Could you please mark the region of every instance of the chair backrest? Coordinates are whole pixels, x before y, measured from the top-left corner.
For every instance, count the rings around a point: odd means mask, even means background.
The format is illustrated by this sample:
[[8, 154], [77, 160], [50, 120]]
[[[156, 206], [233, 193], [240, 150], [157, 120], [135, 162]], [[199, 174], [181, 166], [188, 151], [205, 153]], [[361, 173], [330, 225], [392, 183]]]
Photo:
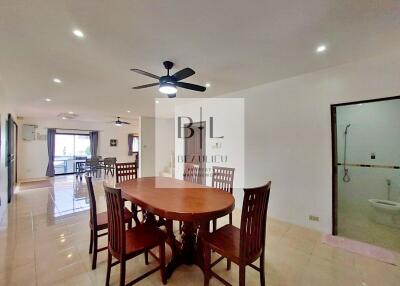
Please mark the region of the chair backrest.
[[244, 196], [241, 221], [240, 234], [240, 259], [248, 260], [257, 257], [261, 254], [265, 247], [266, 222], [271, 182], [268, 182], [266, 185], [254, 188], [244, 189]]
[[88, 176], [85, 176], [89, 198], [90, 212], [90, 223], [96, 227], [97, 225], [97, 211], [96, 200], [94, 192], [94, 190], [92, 182], [92, 177]]
[[124, 212], [124, 205], [121, 194], [121, 190], [115, 188], [109, 187], [104, 184], [107, 208], [108, 224], [108, 247], [110, 251], [114, 256], [119, 257], [123, 256], [125, 252], [125, 235]]
[[217, 188], [223, 190], [232, 194], [233, 192], [233, 187], [234, 173], [235, 169], [233, 168], [221, 167], [213, 166], [212, 179], [212, 187]]
[[73, 159], [78, 160], [87, 160], [87, 157], [85, 156], [75, 156], [75, 158]]
[[116, 182], [118, 183], [129, 180], [136, 179], [137, 177], [137, 166], [136, 162], [131, 162], [129, 163], [117, 163], [115, 164], [116, 168]]
[[99, 158], [97, 157], [92, 157], [94, 158], [86, 159], [86, 166], [88, 166], [90, 168], [97, 168], [99, 165]]
[[104, 158], [104, 165], [107, 166], [112, 166], [116, 164], [117, 159], [114, 157], [110, 157], [108, 158]]
[[185, 163], [184, 167], [184, 171], [183, 176], [184, 180], [187, 181], [194, 183], [198, 183], [199, 167], [198, 165], [193, 164], [189, 163]]

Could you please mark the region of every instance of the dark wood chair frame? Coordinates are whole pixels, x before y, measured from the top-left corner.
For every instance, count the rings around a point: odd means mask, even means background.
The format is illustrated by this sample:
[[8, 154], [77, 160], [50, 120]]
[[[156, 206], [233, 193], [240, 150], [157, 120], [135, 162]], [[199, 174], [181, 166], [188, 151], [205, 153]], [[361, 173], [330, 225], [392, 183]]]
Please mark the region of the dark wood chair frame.
[[[191, 163], [185, 163], [184, 166], [183, 180], [188, 181], [194, 183], [198, 183], [199, 170], [200, 170], [199, 166]], [[183, 231], [183, 229], [182, 231], [183, 223], [181, 220], [179, 223], [179, 231], [181, 235]]]
[[[94, 190], [92, 182], [92, 177], [88, 176], [85, 176], [89, 196], [90, 212], [90, 238], [89, 253], [92, 254], [93, 252], [92, 261], [92, 269], [96, 269], [97, 259], [97, 253], [101, 251], [107, 250], [107, 247], [98, 248], [98, 238], [107, 235], [107, 225], [98, 225], [98, 221], [97, 219], [98, 215], [97, 211], [97, 207]], [[132, 220], [129, 220], [124, 222], [128, 224], [128, 228], [132, 228]], [[100, 232], [104, 230], [106, 232]]]
[[99, 173], [101, 170], [102, 166], [101, 166], [99, 157], [94, 157], [92, 158], [87, 158], [85, 164], [85, 172], [90, 175], [92, 175], [92, 176], [96, 174], [96, 177], [98, 177]]
[[[233, 188], [234, 174], [235, 170], [234, 168], [222, 167], [213, 166], [212, 179], [212, 187], [220, 189], [229, 193], [233, 195]], [[213, 231], [215, 231], [217, 227], [217, 219], [213, 219]], [[229, 224], [233, 225], [232, 224], [232, 213], [230, 213], [229, 216]]]
[[111, 173], [112, 176], [114, 176], [115, 170], [115, 166], [117, 162], [117, 159], [114, 157], [110, 157], [108, 158], [104, 158], [103, 164], [104, 172], [104, 176], [105, 176], [110, 173]]
[[[106, 286], [109, 285], [111, 271], [111, 267], [120, 264], [120, 285], [131, 285], [135, 284], [145, 278], [159, 270], [160, 271], [163, 284], [167, 284], [165, 265], [165, 248], [166, 236], [162, 231], [157, 229], [161, 233], [160, 237], [155, 238], [158, 242], [154, 245], [153, 244], [137, 250], [131, 253], [126, 253], [126, 232], [123, 221], [123, 216], [124, 202], [121, 195], [121, 190], [109, 187], [104, 185], [106, 195], [108, 219], [110, 222], [108, 226], [108, 256], [107, 263]], [[147, 254], [153, 248], [159, 246], [159, 257], [154, 256], [159, 263], [159, 265], [137, 278], [126, 284], [125, 283], [126, 265], [126, 261], [135, 257], [141, 254]], [[146, 225], [140, 225], [133, 228], [144, 228], [146, 231]], [[116, 258], [116, 262], [112, 262], [113, 257]], [[149, 243], [144, 238], [143, 243]], [[141, 238], [135, 236], [136, 240]], [[149, 264], [147, 260], [145, 264]]]
[[[125, 163], [116, 163], [115, 165], [115, 169], [116, 183], [120, 183], [124, 181], [130, 180], [137, 179], [138, 175], [137, 163], [135, 162], [129, 162]], [[138, 217], [138, 213], [143, 211], [139, 209], [137, 205], [132, 203], [131, 205], [131, 209], [135, 223], [137, 225], [141, 223]]]
[[[223, 167], [213, 166], [212, 179], [212, 187], [214, 187], [220, 189], [229, 193], [233, 195], [233, 189], [234, 173], [235, 169], [233, 168]], [[212, 220], [212, 226], [213, 232], [215, 232], [217, 228], [217, 219]], [[232, 225], [233, 223], [233, 219], [232, 212], [228, 214], [229, 218], [229, 224]], [[231, 262], [228, 258], [227, 261], [227, 270], [231, 270]]]
[[[210, 278], [213, 276], [225, 285], [232, 285], [210, 269], [225, 258], [222, 256], [211, 264], [211, 250], [221, 254], [222, 251], [226, 257], [235, 263], [239, 265], [239, 286], [245, 286], [245, 275], [247, 265], [260, 272], [260, 285], [265, 286], [265, 274], [264, 270], [265, 264], [265, 248], [266, 226], [267, 212], [270, 192], [271, 182], [268, 182], [266, 185], [254, 188], [244, 189], [244, 196], [240, 229], [230, 225], [227, 225], [213, 233], [207, 235], [203, 237], [204, 264], [204, 286], [208, 286]], [[213, 239], [222, 239], [225, 235], [220, 235], [224, 230], [224, 228], [232, 233], [240, 233], [238, 240], [234, 242], [239, 248], [239, 256], [236, 255], [237, 252], [233, 249], [226, 249], [228, 245], [223, 243], [218, 246], [212, 243]], [[258, 259], [261, 261], [259, 268], [252, 263]]]

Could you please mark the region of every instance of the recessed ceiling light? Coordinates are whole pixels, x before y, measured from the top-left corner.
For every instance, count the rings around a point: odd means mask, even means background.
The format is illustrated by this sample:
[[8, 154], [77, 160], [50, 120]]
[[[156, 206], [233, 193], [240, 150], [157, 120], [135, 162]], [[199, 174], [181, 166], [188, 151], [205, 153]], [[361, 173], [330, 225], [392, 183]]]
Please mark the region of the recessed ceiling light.
[[127, 113], [130, 113], [132, 111], [128, 110], [127, 109]]
[[327, 49], [326, 45], [321, 45], [317, 47], [316, 50], [317, 53], [322, 53], [326, 51]]
[[51, 99], [50, 98], [46, 98], [45, 101], [47, 102], [51, 102]]
[[157, 100], [154, 102], [157, 104], [159, 104], [159, 101]]
[[72, 114], [71, 115], [75, 113], [73, 111], [69, 111], [68, 114]]
[[81, 31], [77, 29], [73, 31], [73, 34], [78, 37], [81, 38], [85, 37], [84, 36], [84, 33]]
[[65, 117], [62, 117], [63, 120], [67, 120], [68, 118], [64, 116]]
[[54, 77], [53, 82], [58, 83], [62, 83], [62, 82], [59, 78], [55, 78]]
[[207, 82], [206, 84], [205, 82], [205, 85], [207, 88], [211, 86], [211, 84]]
[[72, 256], [72, 254], [71, 253], [67, 255], [67, 258], [71, 258]]

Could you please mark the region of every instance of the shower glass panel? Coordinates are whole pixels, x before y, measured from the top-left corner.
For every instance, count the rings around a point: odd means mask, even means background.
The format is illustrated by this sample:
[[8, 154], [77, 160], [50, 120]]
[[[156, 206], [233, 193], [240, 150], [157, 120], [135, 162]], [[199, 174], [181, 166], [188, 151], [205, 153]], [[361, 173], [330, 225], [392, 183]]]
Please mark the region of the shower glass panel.
[[400, 99], [388, 100], [358, 104], [336, 106], [337, 183], [337, 233], [341, 236], [365, 242], [400, 252], [400, 126]]

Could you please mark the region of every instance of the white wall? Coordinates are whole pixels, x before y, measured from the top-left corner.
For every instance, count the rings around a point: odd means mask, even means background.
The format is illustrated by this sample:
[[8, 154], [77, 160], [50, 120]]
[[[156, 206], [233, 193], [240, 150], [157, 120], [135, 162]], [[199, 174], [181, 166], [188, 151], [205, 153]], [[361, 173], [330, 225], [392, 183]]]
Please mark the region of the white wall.
[[[167, 172], [169, 171], [168, 167], [172, 167], [175, 163], [171, 161], [174, 160], [175, 146], [175, 123], [174, 119], [164, 118], [156, 118], [155, 127], [155, 173], [157, 176], [161, 176], [162, 172]], [[174, 177], [174, 174], [171, 175]]]
[[155, 118], [151, 117], [145, 117], [143, 116], [139, 118], [139, 131], [140, 135], [139, 142], [140, 149], [139, 156], [139, 176], [141, 177], [152, 176], [156, 176], [155, 167]]
[[[373, 58], [328, 69], [224, 95], [224, 97], [244, 97], [246, 106], [245, 127], [246, 140], [245, 169], [245, 182], [247, 186], [256, 186], [272, 179], [272, 189], [269, 214], [274, 217], [297, 224], [307, 226], [330, 233], [332, 224], [332, 192], [330, 104], [400, 95], [400, 53]], [[320, 216], [319, 222], [308, 221], [309, 214]]]
[[[22, 132], [22, 125], [27, 124], [38, 125], [37, 131], [41, 134], [47, 134], [47, 128], [59, 128], [82, 129], [95, 130], [99, 131], [98, 155], [105, 157], [117, 157], [117, 162], [130, 162], [135, 158], [128, 155], [128, 133], [138, 133], [138, 128], [136, 124], [118, 127], [112, 124], [91, 122], [84, 122], [73, 120], [46, 120], [34, 118], [25, 118], [19, 122], [20, 132]], [[24, 141], [20, 133], [19, 140], [19, 149], [18, 164], [19, 180], [24, 180], [45, 177], [48, 160], [47, 149], [47, 140]], [[110, 147], [109, 143], [110, 139], [118, 139], [118, 147]]]

